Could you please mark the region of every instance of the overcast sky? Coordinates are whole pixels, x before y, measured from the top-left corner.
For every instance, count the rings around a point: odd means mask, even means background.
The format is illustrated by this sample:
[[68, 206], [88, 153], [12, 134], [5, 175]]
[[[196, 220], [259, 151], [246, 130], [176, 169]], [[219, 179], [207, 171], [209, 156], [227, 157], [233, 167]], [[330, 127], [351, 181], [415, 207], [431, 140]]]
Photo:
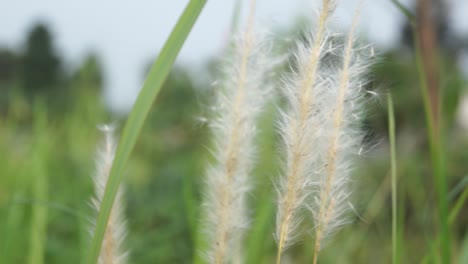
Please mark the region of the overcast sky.
[[[155, 0], [151, 1], [87, 0], [74, 1], [54, 0], [16, 0], [2, 2], [0, 9], [0, 46], [15, 48], [24, 43], [25, 34], [35, 21], [44, 21], [50, 26], [58, 49], [72, 66], [78, 65], [84, 54], [94, 51], [99, 54], [104, 65], [107, 99], [115, 109], [129, 109], [143, 81], [143, 70], [149, 59], [155, 57], [185, 6], [189, 0]], [[195, 67], [209, 57], [217, 54], [226, 41], [235, 0], [209, 0], [181, 52], [177, 63]], [[398, 30], [403, 20], [401, 13], [387, 0], [367, 0], [364, 6], [361, 19], [362, 31], [377, 48], [388, 49], [398, 42]], [[260, 26], [276, 27], [290, 25], [298, 15], [313, 15], [318, 0], [257, 0], [257, 21]], [[455, 30], [468, 35], [468, 0], [446, 0], [456, 2], [452, 17]], [[356, 0], [341, 0], [340, 7], [335, 14], [334, 21], [339, 27], [348, 25], [357, 2]], [[247, 12], [248, 1], [242, 0], [242, 10], [243, 18]]]

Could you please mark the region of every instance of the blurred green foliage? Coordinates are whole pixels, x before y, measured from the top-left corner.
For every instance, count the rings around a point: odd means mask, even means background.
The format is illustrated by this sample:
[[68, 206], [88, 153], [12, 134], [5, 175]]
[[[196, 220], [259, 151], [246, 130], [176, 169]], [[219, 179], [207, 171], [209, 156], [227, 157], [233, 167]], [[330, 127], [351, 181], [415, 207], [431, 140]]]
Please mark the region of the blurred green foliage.
[[[90, 240], [89, 229], [94, 216], [89, 204], [93, 192], [92, 179], [95, 151], [101, 136], [96, 128], [100, 124], [110, 122], [122, 123], [119, 117], [109, 113], [102, 102], [103, 77], [99, 58], [91, 53], [76, 71], [68, 75], [64, 73], [47, 29], [39, 26], [31, 31], [25, 53], [20, 55], [6, 50], [0, 52], [0, 197], [0, 263], [26, 263], [35, 250], [44, 250], [44, 263], [80, 263]], [[187, 70], [179, 66], [173, 69], [153, 107], [127, 167], [125, 182], [126, 212], [131, 263], [191, 263], [197, 253], [200, 201], [203, 196], [203, 175], [210, 158], [209, 135], [203, 114], [210, 97], [207, 81], [195, 82]], [[393, 93], [397, 131], [399, 220], [399, 235], [404, 238], [400, 258], [403, 263], [418, 263], [430, 250], [436, 227], [434, 188], [431, 178], [422, 102], [416, 76], [416, 70], [411, 53], [389, 52], [380, 56], [380, 60], [373, 68], [371, 89], [380, 94]], [[367, 149], [363, 151], [356, 171], [355, 220], [332, 239], [323, 252], [321, 263], [391, 263], [391, 225], [389, 159], [387, 140], [386, 106], [382, 97], [369, 94], [370, 106], [365, 124]], [[275, 178], [280, 173], [278, 158], [281, 144], [275, 131], [276, 109], [278, 102], [273, 102], [266, 110], [260, 125], [261, 132], [258, 165], [255, 171], [255, 187], [251, 195], [252, 229], [248, 233], [246, 245], [248, 263], [272, 263], [276, 246], [272, 235], [275, 218]], [[446, 154], [452, 205], [461, 193], [455, 189], [468, 173], [468, 134], [455, 125], [454, 118], [459, 98], [467, 84], [455, 66], [452, 56], [443, 56], [444, 117], [447, 142]], [[452, 228], [455, 254], [466, 259], [468, 208], [464, 205]], [[310, 263], [313, 243], [309, 234], [304, 234], [300, 243], [289, 250], [287, 255], [295, 263]], [[38, 208], [40, 218], [45, 220], [45, 231], [41, 246], [31, 240], [31, 234], [35, 232]], [[212, 70], [220, 63], [216, 61], [205, 67]], [[38, 179], [45, 181], [38, 185]]]

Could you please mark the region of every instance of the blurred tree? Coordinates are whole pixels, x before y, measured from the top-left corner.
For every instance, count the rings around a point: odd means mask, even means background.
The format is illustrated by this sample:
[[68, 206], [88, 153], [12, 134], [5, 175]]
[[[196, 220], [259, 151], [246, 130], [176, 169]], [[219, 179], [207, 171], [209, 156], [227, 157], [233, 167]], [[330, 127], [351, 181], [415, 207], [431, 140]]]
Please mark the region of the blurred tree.
[[[459, 52], [468, 50], [468, 37], [462, 35], [456, 34], [450, 24], [450, 12], [453, 8], [453, 1], [435, 0], [430, 1], [430, 16], [434, 25], [438, 45], [440, 46], [443, 52], [448, 53], [452, 56], [456, 56]], [[413, 47], [413, 28], [410, 20], [407, 20], [402, 29], [402, 41], [404, 46], [409, 47]], [[413, 0], [411, 6], [411, 12], [415, 13], [418, 1]]]
[[[457, 67], [457, 59], [464, 53], [468, 51], [468, 38], [456, 33], [450, 23], [450, 12], [454, 7], [452, 1], [434, 0], [413, 0], [410, 5], [409, 11], [411, 18], [407, 20], [401, 31], [402, 39], [402, 47], [407, 47], [414, 53], [414, 37], [418, 38], [419, 46], [422, 56], [423, 63], [426, 73], [426, 82], [429, 88], [429, 94], [431, 102], [432, 115], [437, 123], [444, 121], [449, 128], [453, 125], [454, 116], [457, 108], [460, 95], [463, 88], [463, 78], [466, 78]], [[401, 49], [395, 49], [392, 53], [401, 55]], [[393, 86], [392, 90], [397, 89]]]
[[23, 54], [22, 63], [22, 79], [25, 89], [28, 94], [33, 96], [38, 93], [42, 94], [47, 93], [57, 88], [61, 75], [61, 62], [54, 49], [52, 36], [45, 24], [39, 23], [32, 28], [27, 37], [25, 53]]
[[19, 59], [17, 55], [11, 51], [7, 49], [0, 49], [0, 110], [0, 114], [4, 115], [8, 109], [8, 102], [11, 96], [12, 89], [15, 85], [18, 79], [18, 71]]
[[17, 74], [18, 66], [19, 61], [18, 56], [11, 51], [7, 49], [0, 49], [0, 83], [3, 84], [11, 82], [11, 81], [17, 77], [16, 74]]
[[75, 76], [77, 81], [85, 83], [87, 88], [84, 89], [91, 89], [94, 91], [99, 91], [102, 87], [103, 83], [102, 68], [100, 60], [98, 56], [93, 53], [89, 53], [91, 54], [86, 55], [80, 68]]
[[103, 76], [101, 63], [99, 57], [93, 53], [88, 53], [84, 58], [82, 63], [79, 67], [75, 73], [73, 73], [70, 82], [72, 86], [73, 96], [86, 94], [86, 95], [95, 97], [99, 99], [102, 93], [103, 85]]
[[[65, 107], [69, 109], [74, 108], [79, 111], [98, 112], [105, 112], [104, 106], [102, 102], [103, 82], [102, 68], [99, 57], [93, 53], [89, 53], [83, 60], [82, 64], [79, 67], [72, 75], [68, 82], [71, 89], [67, 90], [66, 98], [73, 99], [69, 101]], [[86, 109], [82, 109], [84, 105]]]

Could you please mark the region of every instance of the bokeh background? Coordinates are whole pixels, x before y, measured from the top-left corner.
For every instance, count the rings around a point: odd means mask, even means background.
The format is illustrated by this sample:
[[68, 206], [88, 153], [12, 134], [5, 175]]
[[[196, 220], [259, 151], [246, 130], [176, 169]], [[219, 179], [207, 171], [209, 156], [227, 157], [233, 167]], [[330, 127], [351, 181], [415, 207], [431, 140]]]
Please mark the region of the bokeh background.
[[[0, 10], [0, 151], [0, 263], [80, 263], [89, 242], [89, 227], [93, 217], [89, 201], [93, 194], [92, 179], [96, 149], [102, 136], [96, 126], [110, 122], [122, 126], [150, 66], [187, 1], [137, 1], [133, 2], [91, 1], [68, 2], [55, 0], [41, 1], [5, 1]], [[218, 1], [207, 3], [153, 107], [129, 162], [125, 180], [128, 232], [127, 242], [131, 263], [191, 263], [197, 254], [199, 207], [203, 194], [203, 175], [210, 158], [210, 137], [205, 120], [213, 93], [212, 84], [220, 76], [217, 69], [229, 45], [229, 37], [234, 27], [242, 27], [248, 4], [244, 1]], [[370, 96], [364, 128], [366, 132], [365, 147], [356, 170], [354, 204], [356, 210], [353, 223], [332, 239], [321, 256], [323, 263], [391, 263], [391, 216], [389, 162], [385, 95], [391, 93], [394, 97], [397, 127], [397, 145], [399, 169], [399, 222], [403, 227], [398, 234], [406, 241], [400, 249], [402, 263], [419, 263], [431, 249], [433, 238], [437, 236], [436, 201], [431, 169], [423, 104], [415, 60], [413, 34], [408, 18], [389, 0], [368, 1], [363, 5], [360, 32], [362, 42], [374, 45], [378, 60], [373, 67], [370, 88], [379, 96]], [[432, 9], [439, 55], [438, 73], [446, 147], [447, 170], [451, 204], [455, 203], [468, 184], [468, 2], [462, 0], [434, 0]], [[269, 106], [261, 122], [259, 162], [254, 174], [256, 186], [251, 195], [252, 230], [246, 239], [248, 263], [271, 263], [275, 252], [273, 235], [275, 197], [272, 186], [279, 173], [280, 142], [275, 130], [277, 100]], [[277, 54], [289, 53], [315, 15], [319, 0], [280, 1], [258, 0], [257, 23], [273, 35]], [[453, 251], [458, 263], [468, 263], [468, 206], [464, 205], [452, 224]], [[341, 1], [331, 25], [338, 32], [346, 32], [358, 1]], [[289, 251], [289, 259], [295, 263], [307, 263], [313, 243], [305, 233], [300, 243]], [[408, 0], [400, 1], [414, 12], [417, 2]], [[40, 216], [38, 221], [31, 221], [33, 213]], [[43, 232], [39, 235], [31, 235], [38, 230]]]

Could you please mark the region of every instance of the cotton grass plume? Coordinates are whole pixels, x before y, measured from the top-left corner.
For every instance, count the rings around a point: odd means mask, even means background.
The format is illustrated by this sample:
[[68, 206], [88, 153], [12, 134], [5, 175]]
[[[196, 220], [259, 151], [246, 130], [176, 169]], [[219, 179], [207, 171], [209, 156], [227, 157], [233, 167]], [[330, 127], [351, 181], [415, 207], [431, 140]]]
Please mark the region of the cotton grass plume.
[[[324, 241], [343, 225], [347, 223], [346, 214], [351, 208], [349, 200], [350, 192], [352, 161], [354, 154], [358, 153], [362, 141], [361, 130], [357, 128], [362, 112], [362, 101], [364, 93], [363, 87], [366, 83], [365, 75], [373, 52], [366, 47], [358, 48], [355, 42], [355, 34], [359, 13], [358, 11], [354, 17], [351, 29], [344, 45], [344, 50], [339, 52], [342, 65], [336, 68], [325, 69], [329, 77], [326, 100], [326, 104], [334, 107], [324, 109], [329, 117], [324, 123], [321, 129], [324, 137], [321, 141], [325, 146], [323, 154], [318, 161], [319, 188], [310, 208], [315, 222], [315, 236], [314, 257], [313, 264], [317, 263], [318, 256]], [[358, 10], [362, 7], [360, 2]]]
[[[123, 250], [123, 245], [122, 245], [126, 235], [126, 229], [123, 214], [122, 187], [119, 187], [112, 208], [104, 237], [99, 258], [99, 264], [123, 264], [127, 263], [127, 252]], [[98, 151], [98, 155], [96, 163], [97, 169], [94, 179], [94, 181], [96, 196], [92, 201], [92, 203], [97, 212], [99, 212], [104, 194], [104, 193], [114, 158], [116, 147], [113, 135], [114, 128], [108, 125], [104, 125], [99, 128], [104, 134], [104, 142]]]
[[311, 193], [311, 186], [316, 185], [317, 181], [315, 163], [321, 153], [320, 142], [323, 133], [320, 128], [327, 116], [323, 114], [321, 107], [325, 105], [321, 102], [325, 92], [326, 82], [325, 76], [319, 72], [323, 57], [334, 50], [328, 46], [329, 32], [325, 26], [334, 7], [334, 1], [324, 0], [318, 19], [317, 30], [307, 35], [307, 44], [298, 44], [295, 56], [297, 64], [291, 71], [290, 75], [285, 78], [282, 90], [287, 100], [288, 108], [283, 112], [279, 128], [283, 139], [286, 158], [284, 171], [278, 186], [278, 204], [276, 220], [276, 237], [278, 244], [277, 263], [280, 263], [283, 251], [294, 242], [297, 233], [297, 229], [302, 220], [300, 209], [306, 207]]
[[210, 263], [230, 263], [242, 260], [241, 251], [242, 238], [249, 222], [246, 205], [246, 195], [251, 187], [250, 175], [255, 157], [255, 148], [254, 139], [256, 135], [256, 122], [262, 108], [266, 102], [269, 90], [265, 82], [271, 61], [268, 57], [269, 48], [261, 34], [253, 30], [254, 1], [251, 1], [252, 5], [246, 30], [235, 35], [231, 54], [224, 63], [223, 79], [216, 88], [217, 101], [213, 109], [213, 119], [210, 124], [214, 138], [214, 146], [213, 155], [215, 160], [207, 172], [204, 207], [206, 217], [204, 224], [208, 237], [208, 248], [205, 254]]

